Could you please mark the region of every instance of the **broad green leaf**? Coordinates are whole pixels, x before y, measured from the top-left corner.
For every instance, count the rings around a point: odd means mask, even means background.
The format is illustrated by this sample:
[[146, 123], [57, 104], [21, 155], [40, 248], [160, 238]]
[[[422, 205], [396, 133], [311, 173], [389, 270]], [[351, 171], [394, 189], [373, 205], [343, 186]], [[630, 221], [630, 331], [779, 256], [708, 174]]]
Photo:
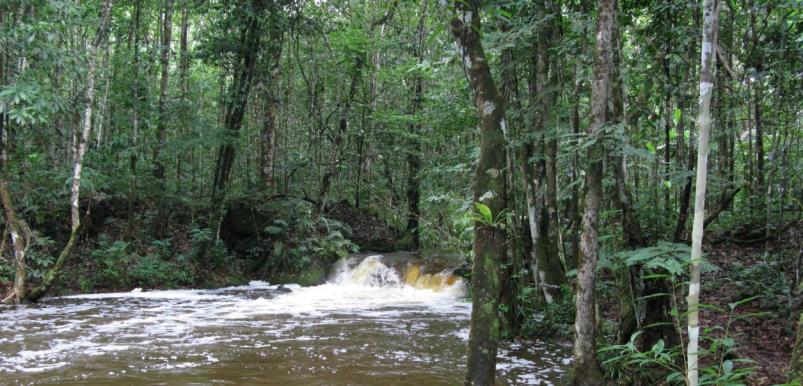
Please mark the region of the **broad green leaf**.
[[474, 205], [483, 220], [484, 221], [488, 223], [492, 223], [492, 213], [490, 208], [486, 205], [480, 202], [476, 202]]

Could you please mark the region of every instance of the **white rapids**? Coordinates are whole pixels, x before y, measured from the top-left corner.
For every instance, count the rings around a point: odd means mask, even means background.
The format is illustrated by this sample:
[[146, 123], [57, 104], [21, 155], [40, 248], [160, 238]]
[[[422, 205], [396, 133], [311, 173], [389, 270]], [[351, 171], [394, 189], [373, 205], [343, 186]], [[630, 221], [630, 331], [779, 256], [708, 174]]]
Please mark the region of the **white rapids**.
[[[354, 258], [338, 262], [328, 283], [312, 287], [284, 286], [293, 292], [280, 292], [278, 286], [255, 280], [248, 285], [209, 290], [139, 291], [81, 295], [47, 299], [34, 306], [0, 307], [0, 384], [76, 384], [119, 383], [128, 384], [250, 383], [269, 384], [377, 384], [444, 385], [461, 383], [471, 305], [465, 298], [464, 281], [442, 274], [428, 276], [425, 289], [409, 279], [410, 273], [398, 272], [384, 263], [379, 255], [358, 260]], [[504, 347], [500, 350], [499, 374], [514, 384], [550, 384], [561, 378], [567, 366], [565, 347], [541, 344]]]

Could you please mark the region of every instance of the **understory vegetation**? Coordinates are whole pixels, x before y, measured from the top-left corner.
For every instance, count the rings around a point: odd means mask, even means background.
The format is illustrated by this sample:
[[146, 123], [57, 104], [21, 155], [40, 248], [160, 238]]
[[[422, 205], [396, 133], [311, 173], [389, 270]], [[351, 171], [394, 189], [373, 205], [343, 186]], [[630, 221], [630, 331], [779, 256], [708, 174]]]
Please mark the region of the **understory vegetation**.
[[358, 252], [445, 251], [462, 253], [473, 306], [466, 384], [493, 384], [498, 339], [547, 339], [574, 344], [573, 384], [800, 385], [803, 380], [803, 278], [801, 146], [803, 115], [803, 8], [794, 1], [455, 0], [246, 0], [2, 0], [0, 6], [0, 199], [3, 206], [0, 249], [0, 301], [17, 304], [69, 293], [222, 286], [256, 280], [307, 285], [323, 284], [336, 260]]

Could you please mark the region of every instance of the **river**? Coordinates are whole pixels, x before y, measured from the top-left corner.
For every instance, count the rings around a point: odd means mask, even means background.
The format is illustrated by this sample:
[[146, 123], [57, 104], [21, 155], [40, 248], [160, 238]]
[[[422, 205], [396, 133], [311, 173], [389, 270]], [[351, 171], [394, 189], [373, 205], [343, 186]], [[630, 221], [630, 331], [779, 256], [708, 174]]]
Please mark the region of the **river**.
[[[464, 282], [446, 271], [426, 273], [429, 265], [412, 261], [390, 263], [391, 257], [374, 256], [353, 257], [337, 264], [327, 284], [312, 287], [278, 286], [256, 281], [248, 285], [208, 290], [175, 290], [93, 294], [48, 298], [35, 305], [0, 306], [0, 384], [137, 384], [162, 385], [213, 384], [322, 385], [454, 385], [462, 383], [471, 304], [466, 300]], [[501, 381], [508, 384], [552, 385], [562, 378], [569, 365], [569, 351], [565, 347], [547, 343], [508, 343], [500, 347], [497, 369]]]

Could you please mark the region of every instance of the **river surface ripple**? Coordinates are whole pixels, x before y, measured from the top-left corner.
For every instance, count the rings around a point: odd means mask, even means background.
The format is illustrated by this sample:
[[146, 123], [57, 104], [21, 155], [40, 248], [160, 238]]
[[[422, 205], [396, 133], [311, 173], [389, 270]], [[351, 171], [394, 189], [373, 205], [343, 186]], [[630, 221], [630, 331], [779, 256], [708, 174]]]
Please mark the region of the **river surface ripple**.
[[[161, 385], [212, 384], [309, 385], [454, 385], [462, 383], [471, 304], [464, 298], [462, 282], [436, 290], [414, 288], [390, 277], [368, 275], [357, 282], [351, 280], [359, 267], [345, 268], [326, 284], [312, 287], [288, 286], [293, 292], [280, 292], [277, 287], [256, 281], [248, 285], [210, 290], [172, 290], [80, 295], [45, 299], [36, 305], [0, 306], [0, 384], [138, 384]], [[545, 343], [511, 343], [501, 346], [497, 368], [502, 381], [509, 384], [552, 385], [562, 378], [569, 363], [566, 347]]]

